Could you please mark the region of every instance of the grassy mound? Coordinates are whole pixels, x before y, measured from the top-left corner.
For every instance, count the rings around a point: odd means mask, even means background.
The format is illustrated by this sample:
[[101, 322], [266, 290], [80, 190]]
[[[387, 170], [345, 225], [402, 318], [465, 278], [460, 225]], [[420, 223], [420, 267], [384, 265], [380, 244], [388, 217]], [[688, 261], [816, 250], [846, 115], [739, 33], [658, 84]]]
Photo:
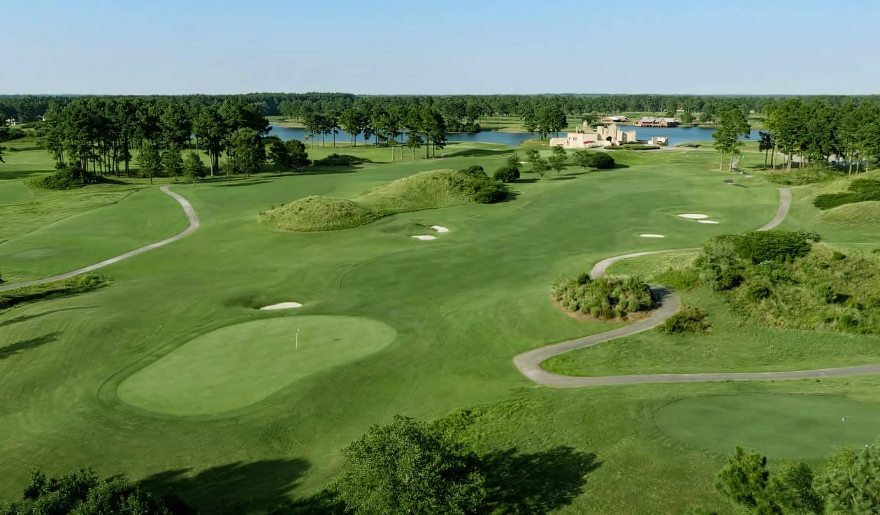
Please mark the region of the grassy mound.
[[849, 190], [845, 192], [824, 194], [817, 196], [814, 200], [814, 205], [821, 210], [826, 210], [843, 205], [868, 201], [880, 201], [880, 180], [860, 178], [852, 181], [849, 186]]
[[617, 318], [627, 318], [631, 313], [651, 310], [653, 306], [653, 296], [647, 284], [635, 277], [607, 277], [596, 280], [591, 280], [588, 274], [583, 274], [577, 278], [570, 280], [561, 279], [553, 285], [552, 296], [566, 311], [605, 320]]
[[260, 218], [262, 223], [278, 229], [301, 232], [336, 230], [360, 226], [378, 219], [380, 215], [368, 208], [358, 203], [349, 200], [316, 196], [309, 196], [261, 214]]
[[324, 231], [357, 227], [391, 214], [448, 207], [472, 203], [492, 203], [501, 200], [506, 194], [502, 183], [488, 177], [480, 166], [461, 171], [441, 170], [424, 172], [400, 179], [383, 186], [377, 187], [351, 200], [320, 197], [307, 197], [261, 214], [261, 221], [267, 225], [290, 231]]
[[856, 226], [875, 225], [880, 224], [880, 201], [867, 201], [847, 204], [830, 209], [819, 214], [818, 219], [826, 223], [837, 225], [845, 225]]

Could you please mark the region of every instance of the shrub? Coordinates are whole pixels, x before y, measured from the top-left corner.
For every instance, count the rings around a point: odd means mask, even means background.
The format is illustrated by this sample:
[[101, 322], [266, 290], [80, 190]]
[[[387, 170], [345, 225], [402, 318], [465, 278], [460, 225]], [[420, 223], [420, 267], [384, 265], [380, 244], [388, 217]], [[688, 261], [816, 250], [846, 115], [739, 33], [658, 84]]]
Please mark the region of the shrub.
[[493, 177], [496, 181], [500, 181], [504, 183], [509, 183], [514, 182], [520, 178], [520, 173], [518, 168], [509, 166], [503, 166], [494, 172]]
[[86, 170], [67, 164], [56, 166], [56, 172], [50, 175], [28, 180], [28, 184], [36, 188], [50, 190], [67, 190], [80, 188], [86, 185], [99, 182], [98, 176]]
[[464, 181], [459, 184], [460, 189], [470, 197], [474, 202], [486, 204], [498, 202], [506, 198], [507, 193], [501, 181], [488, 177], [482, 166], [476, 165], [458, 172], [468, 177], [470, 180]]
[[839, 176], [819, 169], [810, 168], [805, 169], [798, 169], [787, 172], [770, 172], [765, 174], [764, 177], [768, 182], [784, 185], [805, 185], [829, 181]]
[[859, 202], [872, 201], [880, 201], [880, 180], [868, 179], [861, 178], [855, 180], [850, 184], [849, 191], [840, 193], [830, 193], [817, 196], [814, 200], [814, 205], [821, 210], [826, 210], [847, 204]]
[[695, 306], [683, 306], [679, 311], [667, 319], [657, 327], [658, 331], [665, 334], [698, 333], [704, 333], [710, 326], [707, 320], [708, 314], [700, 308]]
[[593, 158], [591, 166], [597, 169], [611, 169], [615, 167], [615, 160], [609, 154], [605, 153], [597, 153]]
[[552, 296], [565, 310], [601, 319], [626, 318], [630, 313], [651, 310], [655, 301], [648, 285], [639, 279], [632, 277], [607, 277], [595, 280], [589, 280], [588, 274], [581, 274], [577, 279], [573, 280], [560, 279], [553, 285]]
[[783, 231], [766, 231], [762, 232], [753, 232], [737, 237], [734, 244], [736, 252], [740, 257], [750, 260], [755, 264], [767, 261], [790, 261], [808, 254], [811, 248], [807, 233]]
[[372, 162], [368, 159], [355, 156], [338, 154], [334, 153], [324, 158], [313, 161], [313, 164], [317, 166], [352, 166]]

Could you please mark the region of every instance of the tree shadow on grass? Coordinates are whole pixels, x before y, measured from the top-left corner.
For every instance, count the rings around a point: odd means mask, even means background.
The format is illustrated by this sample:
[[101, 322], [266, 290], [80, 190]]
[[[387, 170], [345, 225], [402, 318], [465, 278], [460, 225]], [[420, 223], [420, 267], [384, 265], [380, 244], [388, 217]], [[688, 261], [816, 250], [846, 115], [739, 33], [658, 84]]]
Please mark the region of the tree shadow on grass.
[[524, 514], [537, 515], [549, 513], [570, 504], [577, 497], [583, 493], [587, 475], [601, 466], [594, 453], [584, 453], [567, 446], [559, 446], [546, 451], [521, 455], [516, 448], [491, 453], [480, 458], [486, 476], [487, 498], [491, 513], [504, 514]]
[[26, 350], [32, 349], [56, 341], [61, 332], [54, 332], [42, 336], [22, 341], [9, 345], [0, 348], [0, 360], [6, 359], [18, 354]]
[[39, 313], [28, 315], [23, 315], [0, 322], [0, 328], [34, 319], [48, 315], [61, 312], [85, 309], [92, 309], [91, 305], [90, 306], [75, 307], [46, 311]]
[[296, 487], [302, 477], [310, 469], [310, 464], [304, 459], [277, 459], [249, 463], [237, 462], [210, 468], [194, 474], [190, 473], [192, 469], [183, 469], [171, 470], [155, 474], [139, 482], [143, 487], [159, 495], [171, 495], [179, 497], [188, 505], [204, 515], [215, 513], [229, 514], [265, 512], [290, 503], [289, 493]]
[[235, 182], [222, 183], [212, 184], [213, 186], [220, 187], [236, 187], [249, 186], [263, 184], [273, 182], [275, 181], [264, 179], [259, 179], [257, 180], [239, 180]]

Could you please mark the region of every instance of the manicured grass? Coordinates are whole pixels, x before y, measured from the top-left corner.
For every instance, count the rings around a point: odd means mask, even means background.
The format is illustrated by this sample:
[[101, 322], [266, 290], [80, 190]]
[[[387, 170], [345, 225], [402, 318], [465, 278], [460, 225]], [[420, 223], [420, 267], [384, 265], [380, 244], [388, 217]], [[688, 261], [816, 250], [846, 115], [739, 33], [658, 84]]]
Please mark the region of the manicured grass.
[[[0, 207], [0, 212], [8, 224], [0, 232], [8, 238], [0, 247], [0, 261], [4, 279], [11, 282], [25, 281], [59, 274], [98, 262], [171, 236], [183, 230], [188, 222], [178, 203], [156, 188], [141, 190], [137, 187], [104, 186], [69, 192], [39, 192], [32, 202]], [[53, 221], [38, 228], [36, 223]]]
[[833, 208], [819, 214], [818, 219], [826, 224], [835, 225], [862, 226], [870, 226], [875, 229], [880, 223], [880, 201], [868, 201], [848, 204]]
[[[449, 145], [446, 159], [390, 161], [389, 149], [345, 149], [378, 162], [357, 167], [310, 171], [294, 176], [259, 175], [249, 180], [220, 180], [172, 187], [193, 203], [203, 226], [190, 237], [103, 269], [114, 285], [88, 294], [25, 305], [0, 313], [0, 399], [0, 451], [11, 467], [0, 483], [0, 498], [19, 496], [34, 465], [61, 474], [89, 464], [102, 475], [124, 473], [180, 495], [206, 513], [252, 513], [322, 488], [335, 473], [341, 449], [375, 423], [386, 422], [395, 414], [434, 418], [461, 407], [484, 406], [477, 430], [481, 451], [498, 450], [522, 457], [519, 468], [541, 478], [542, 456], [561, 446], [596, 455], [595, 461], [570, 464], [576, 487], [547, 505], [561, 513], [681, 513], [696, 503], [730, 514], [713, 492], [712, 477], [724, 458], [683, 444], [656, 429], [653, 413], [674, 400], [701, 395], [776, 392], [844, 393], [857, 400], [878, 401], [880, 379], [868, 377], [822, 382], [660, 385], [589, 389], [539, 389], [515, 370], [510, 359], [525, 350], [610, 329], [615, 325], [571, 319], [551, 304], [550, 287], [557, 274], [576, 276], [604, 257], [630, 252], [699, 246], [706, 238], [726, 232], [744, 232], [764, 224], [777, 212], [777, 188], [756, 178], [746, 189], [725, 186], [714, 152], [699, 150], [633, 154], [625, 167], [596, 173], [573, 169], [541, 181], [527, 172], [507, 202], [490, 205], [467, 205], [393, 215], [356, 229], [327, 233], [281, 233], [256, 224], [258, 211], [312, 195], [349, 198], [421, 171], [479, 165], [494, 171], [514, 149], [495, 145]], [[249, 323], [278, 317], [256, 312], [255, 307], [288, 300], [306, 304], [297, 313], [280, 316], [285, 321], [321, 315], [373, 320], [393, 328], [398, 339], [377, 352], [327, 366], [326, 356], [314, 356], [313, 366], [322, 368], [285, 387], [266, 383], [254, 371], [273, 369], [279, 346], [289, 345], [289, 328], [273, 339], [251, 336]], [[115, 387], [144, 364], [176, 347], [190, 367], [157, 369], [148, 403], [167, 398], [169, 373], [192, 385], [191, 368], [229, 395], [203, 397], [203, 401], [223, 403], [239, 395], [233, 417], [205, 420], [133, 412], [110, 402]], [[174, 201], [147, 203], [156, 190], [146, 190], [143, 207], [123, 217], [112, 214], [125, 203], [70, 218], [68, 233], [84, 237], [106, 218], [121, 221], [100, 231], [107, 238], [90, 242], [87, 253], [102, 254], [140, 228], [144, 216], [169, 216], [186, 223]], [[859, 361], [866, 358], [830, 340], [825, 347], [808, 343], [806, 361]], [[769, 338], [742, 346], [741, 363], [792, 364], [786, 354], [754, 353], [777, 341]], [[258, 353], [213, 352], [210, 341], [234, 351], [223, 329], [241, 331]], [[451, 229], [430, 246], [409, 237], [409, 232], [433, 224]], [[706, 213], [723, 223], [713, 226], [680, 220], [678, 213]], [[37, 259], [27, 273], [51, 275], [54, 265]], [[859, 336], [839, 336], [856, 348], [877, 346]], [[730, 325], [727, 338], [752, 338], [748, 332]], [[253, 384], [208, 369], [250, 374]], [[12, 182], [30, 173], [26, 168], [7, 174]], [[662, 241], [639, 238], [642, 233], [664, 233]], [[235, 357], [262, 365], [233, 367]], [[332, 153], [329, 148], [309, 150], [313, 158]]]
[[382, 323], [362, 318], [333, 316], [300, 316], [253, 321], [222, 328], [200, 336], [150, 363], [121, 382], [116, 393], [122, 401], [148, 411], [179, 416], [217, 415], [248, 407], [312, 374], [318, 374], [377, 352], [394, 340], [396, 336], [394, 329]]
[[725, 453], [737, 446], [756, 449], [775, 458], [800, 459], [821, 458], [832, 454], [836, 447], [849, 446], [858, 448], [875, 442], [880, 424], [880, 404], [856, 402], [842, 397], [821, 395], [780, 395], [742, 394], [738, 395], [714, 395], [685, 398], [668, 405], [658, 411], [655, 418], [658, 427], [669, 435], [692, 447], [716, 453]]

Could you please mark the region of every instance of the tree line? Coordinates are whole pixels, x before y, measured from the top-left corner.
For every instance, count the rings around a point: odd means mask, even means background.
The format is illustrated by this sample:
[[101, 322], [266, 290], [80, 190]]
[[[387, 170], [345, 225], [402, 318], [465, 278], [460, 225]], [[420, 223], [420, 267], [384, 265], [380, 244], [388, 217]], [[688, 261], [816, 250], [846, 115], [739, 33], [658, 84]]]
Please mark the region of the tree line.
[[[763, 112], [769, 106], [779, 105], [791, 97], [781, 96], [722, 96], [633, 94], [629, 95], [591, 95], [571, 94], [549, 95], [461, 95], [439, 96], [422, 95], [374, 96], [343, 93], [254, 93], [237, 95], [190, 95], [137, 97], [145, 100], [170, 102], [202, 106], [220, 104], [226, 101], [239, 101], [256, 107], [265, 116], [289, 116], [298, 118], [305, 112], [340, 113], [356, 105], [407, 107], [413, 105], [432, 105], [442, 112], [452, 131], [461, 130], [452, 123], [453, 118], [463, 122], [477, 120], [486, 116], [522, 116], [542, 103], [549, 101], [559, 106], [567, 116], [581, 116], [585, 114], [612, 114], [624, 112], [649, 113], [664, 112], [701, 113], [701, 120], [712, 119], [726, 106], [734, 106], [744, 112]], [[69, 96], [0, 95], [0, 115], [3, 119], [14, 118], [20, 123], [34, 122], [43, 115], [51, 102], [60, 105], [87, 97]], [[806, 103], [816, 102], [837, 108], [848, 103], [877, 105], [880, 101], [878, 96], [859, 96], [826, 95], [795, 97]], [[120, 98], [111, 96], [99, 98], [111, 99]]]
[[[830, 105], [817, 100], [805, 103], [799, 99], [789, 99], [779, 103], [769, 104], [764, 109], [766, 130], [759, 133], [759, 149], [765, 153], [765, 167], [777, 168], [777, 154], [783, 155], [782, 167], [791, 172], [793, 162], [797, 161], [800, 167], [811, 166], [828, 167], [833, 161], [840, 168], [845, 168], [849, 173], [866, 171], [871, 162], [880, 160], [880, 104], [847, 102], [841, 105]], [[746, 117], [741, 110], [728, 104], [719, 113], [720, 122], [713, 136], [715, 141], [714, 146], [721, 154], [722, 167], [725, 155], [730, 156], [730, 168], [734, 167], [743, 143], [740, 138], [749, 136], [750, 128]]]

